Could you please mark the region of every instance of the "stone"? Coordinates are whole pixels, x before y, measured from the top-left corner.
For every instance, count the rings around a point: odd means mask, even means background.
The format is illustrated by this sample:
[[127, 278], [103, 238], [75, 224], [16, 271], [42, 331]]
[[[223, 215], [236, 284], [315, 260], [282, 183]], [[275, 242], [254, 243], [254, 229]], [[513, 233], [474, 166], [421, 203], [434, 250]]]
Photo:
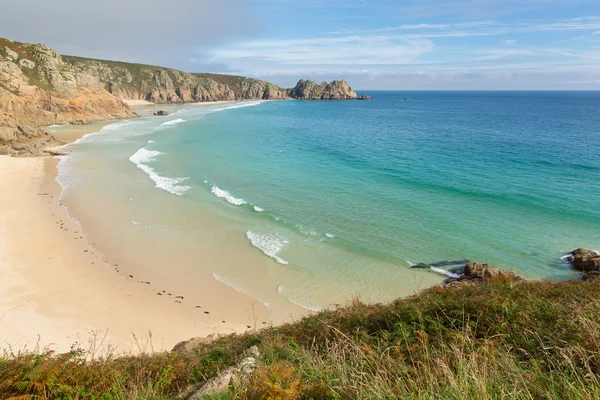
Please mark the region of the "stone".
[[568, 260], [574, 269], [585, 272], [598, 271], [600, 270], [600, 254], [596, 251], [582, 248], [578, 248], [571, 252]]
[[204, 337], [199, 337], [177, 343], [171, 351], [173, 352], [180, 351], [190, 351], [202, 345], [214, 343], [219, 338], [219, 334], [214, 333]]
[[152, 115], [159, 116], [166, 116], [170, 115], [170, 113], [166, 111], [162, 110], [160, 110], [156, 112]]
[[14, 61], [18, 60], [19, 56], [18, 53], [12, 50], [7, 46], [5, 46], [4, 51], [5, 49], [6, 56], [9, 60], [13, 60]]
[[22, 59], [19, 61], [19, 65], [24, 68], [29, 69], [34, 69], [36, 65], [33, 61], [26, 59]]
[[370, 96], [366, 94], [361, 94], [361, 96], [357, 99], [362, 100], [373, 100], [373, 97]]
[[213, 378], [209, 380], [197, 391], [189, 399], [203, 399], [208, 396], [214, 395], [228, 390], [230, 386], [238, 389], [242, 387], [242, 382], [254, 372], [258, 364], [257, 360], [260, 356], [260, 352], [257, 346], [252, 346], [246, 351], [247, 357], [244, 359], [234, 367], [229, 367]]

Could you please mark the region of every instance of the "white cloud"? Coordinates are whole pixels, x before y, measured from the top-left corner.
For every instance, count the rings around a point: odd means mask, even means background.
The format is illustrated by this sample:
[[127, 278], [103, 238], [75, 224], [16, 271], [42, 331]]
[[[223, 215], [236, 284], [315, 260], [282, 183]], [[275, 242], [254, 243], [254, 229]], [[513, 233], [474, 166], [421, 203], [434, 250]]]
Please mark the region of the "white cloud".
[[410, 63], [420, 56], [429, 52], [435, 47], [434, 43], [428, 39], [386, 35], [372, 36], [360, 36], [356, 35], [343, 37], [265, 41], [255, 41], [245, 42], [231, 48], [212, 51], [211, 56], [211, 62], [230, 62], [241, 59], [245, 60], [254, 59], [284, 64], [319, 65], [349, 65], [366, 64], [370, 65], [387, 64], [403, 64]]

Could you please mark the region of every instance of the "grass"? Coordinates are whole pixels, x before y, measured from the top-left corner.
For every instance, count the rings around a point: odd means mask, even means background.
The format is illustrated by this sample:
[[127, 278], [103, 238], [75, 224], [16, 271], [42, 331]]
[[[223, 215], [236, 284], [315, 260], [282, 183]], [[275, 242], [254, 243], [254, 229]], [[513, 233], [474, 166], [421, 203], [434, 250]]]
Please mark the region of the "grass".
[[299, 322], [246, 335], [225, 337], [212, 344], [202, 345], [193, 351], [91, 359], [85, 353], [76, 351], [61, 356], [49, 352], [7, 353], [0, 361], [0, 398], [77, 399], [153, 399], [182, 398], [227, 367], [240, 361], [250, 346], [258, 345], [262, 352], [256, 371], [239, 385], [209, 398], [214, 399], [492, 399], [600, 399], [600, 286], [600, 282], [516, 282], [501, 278], [480, 285], [457, 288], [432, 288], [416, 296], [388, 304], [366, 305], [357, 300], [345, 307], [308, 317]]

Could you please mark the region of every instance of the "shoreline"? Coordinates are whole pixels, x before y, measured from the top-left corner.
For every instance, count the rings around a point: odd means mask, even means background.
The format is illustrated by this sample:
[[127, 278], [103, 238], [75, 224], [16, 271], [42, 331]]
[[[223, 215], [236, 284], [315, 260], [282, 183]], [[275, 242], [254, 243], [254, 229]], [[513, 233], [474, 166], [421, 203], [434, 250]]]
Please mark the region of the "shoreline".
[[[78, 222], [70, 217], [66, 207], [58, 202], [62, 190], [56, 181], [58, 160], [52, 157], [34, 158], [15, 158], [0, 156], [0, 191], [7, 194], [0, 199], [0, 206], [9, 211], [0, 216], [0, 291], [5, 295], [0, 298], [0, 344], [13, 352], [40, 347], [62, 352], [75, 348], [85, 348], [94, 353], [110, 351], [125, 354], [169, 350], [178, 342], [195, 337], [204, 337], [214, 333], [222, 334], [239, 333], [268, 326], [269, 316], [264, 305], [224, 285], [213, 289], [218, 295], [221, 308], [208, 311], [200, 306], [192, 306], [173, 296], [159, 296], [157, 292], [146, 285], [137, 283], [118, 273], [118, 268], [104, 261], [104, 257], [88, 241]], [[99, 124], [76, 126], [65, 135], [56, 134], [63, 141], [72, 142], [115, 121], [107, 121]], [[223, 321], [220, 317], [224, 310], [235, 308], [236, 321]], [[208, 285], [219, 286], [218, 282], [208, 282]]]

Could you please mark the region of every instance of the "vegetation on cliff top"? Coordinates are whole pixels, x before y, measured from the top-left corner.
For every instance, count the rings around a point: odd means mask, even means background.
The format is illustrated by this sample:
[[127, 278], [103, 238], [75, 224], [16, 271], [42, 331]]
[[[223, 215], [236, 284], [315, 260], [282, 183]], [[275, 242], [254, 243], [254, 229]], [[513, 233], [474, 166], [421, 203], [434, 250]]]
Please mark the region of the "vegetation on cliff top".
[[540, 282], [520, 282], [501, 276], [480, 284], [458, 287], [434, 287], [416, 296], [387, 304], [365, 305], [357, 301], [346, 307], [317, 314], [296, 323], [240, 336], [223, 337], [211, 344], [202, 344], [192, 350], [137, 356], [86, 360], [86, 354], [74, 351], [68, 354], [34, 353], [8, 354], [0, 360], [0, 397], [55, 399], [146, 399], [189, 398], [194, 390], [226, 368], [240, 361], [250, 346], [257, 345], [261, 352], [256, 369], [248, 378], [209, 398], [230, 399], [314, 399], [455, 398], [591, 399], [600, 397], [600, 341], [595, 333], [600, 329], [600, 281]]

